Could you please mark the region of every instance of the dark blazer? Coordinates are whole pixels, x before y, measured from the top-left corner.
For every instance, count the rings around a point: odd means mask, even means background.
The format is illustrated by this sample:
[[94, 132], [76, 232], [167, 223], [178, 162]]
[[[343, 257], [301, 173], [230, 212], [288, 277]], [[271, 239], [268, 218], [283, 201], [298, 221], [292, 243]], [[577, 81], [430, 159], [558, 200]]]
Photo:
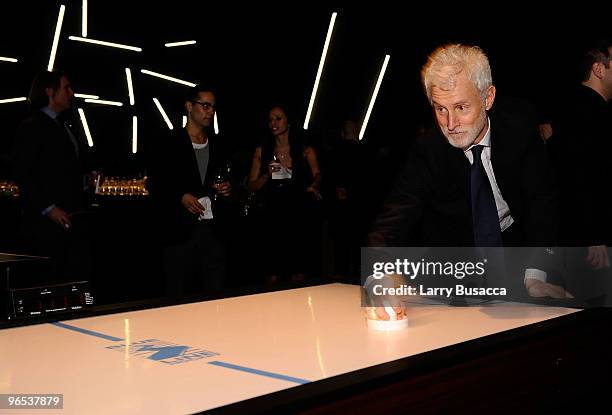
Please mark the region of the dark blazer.
[[85, 208], [84, 178], [89, 158], [87, 145], [78, 129], [72, 128], [73, 133], [77, 139], [79, 151], [78, 157], [73, 144], [63, 124], [63, 119], [54, 120], [40, 110], [36, 110], [19, 126], [15, 139], [12, 155], [12, 169], [15, 180], [20, 188], [23, 209], [28, 214], [39, 215], [44, 209], [53, 204], [57, 205], [68, 213], [72, 213]]
[[608, 196], [612, 174], [609, 158], [612, 153], [612, 129], [610, 125], [612, 114], [609, 104], [595, 91], [588, 87], [581, 85], [574, 91], [570, 92], [553, 120], [554, 135], [550, 139], [548, 144], [553, 160], [560, 190], [561, 221], [560, 226], [561, 242], [563, 246], [577, 246], [612, 245], [612, 215], [609, 207]]
[[[209, 162], [204, 184], [201, 183], [196, 157], [190, 137], [185, 129], [178, 129], [160, 138], [156, 144], [150, 170], [150, 189], [155, 202], [161, 227], [163, 242], [170, 245], [181, 243], [188, 239], [193, 229], [198, 222], [198, 216], [191, 213], [182, 205], [181, 200], [184, 194], [188, 193], [198, 198], [209, 196], [213, 203], [212, 207], [214, 219], [209, 222], [219, 231], [231, 218], [230, 213], [235, 206], [234, 198], [219, 197], [216, 203], [213, 199], [215, 192], [212, 186], [215, 172], [229, 160], [229, 148], [216, 136], [209, 134]], [[233, 188], [233, 194], [237, 189]]]
[[[405, 245], [428, 246], [474, 246], [470, 194], [470, 164], [463, 151], [451, 146], [438, 129], [416, 140], [404, 169], [400, 172], [367, 240], [370, 246], [400, 246]], [[496, 179], [502, 195], [509, 207], [515, 223], [511, 226], [513, 236], [508, 243], [504, 237], [504, 244], [511, 246], [553, 245], [555, 239], [556, 203], [552, 178], [544, 146], [530, 117], [514, 111], [510, 112], [490, 112], [491, 128], [491, 160]]]

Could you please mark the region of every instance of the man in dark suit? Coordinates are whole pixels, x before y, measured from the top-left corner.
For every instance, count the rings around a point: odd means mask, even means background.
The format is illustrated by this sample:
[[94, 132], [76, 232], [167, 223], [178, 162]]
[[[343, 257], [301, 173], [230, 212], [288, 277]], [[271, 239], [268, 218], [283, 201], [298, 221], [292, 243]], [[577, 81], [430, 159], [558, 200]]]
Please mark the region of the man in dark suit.
[[176, 130], [159, 140], [150, 174], [152, 194], [158, 204], [164, 250], [164, 266], [167, 294], [175, 296], [202, 291], [210, 293], [224, 289], [226, 272], [226, 250], [230, 212], [232, 208], [230, 177], [227, 146], [212, 131], [216, 101], [214, 93], [206, 86], [198, 85], [190, 89], [184, 102], [187, 118], [186, 128]]
[[568, 284], [576, 295], [597, 297], [606, 294], [608, 304], [612, 298], [612, 282], [610, 264], [610, 247], [612, 243], [612, 217], [608, 201], [609, 185], [612, 175], [609, 158], [612, 153], [612, 129], [610, 125], [612, 114], [610, 103], [612, 99], [612, 39], [589, 45], [582, 49], [579, 61], [580, 81], [564, 98], [552, 120], [553, 133], [547, 142], [554, 164], [560, 191], [560, 208], [561, 218], [559, 230], [561, 246], [568, 247], [566, 262], [577, 269], [572, 273], [575, 278], [568, 278]]
[[606, 41], [585, 50], [581, 58], [581, 82], [564, 101], [563, 106], [553, 121], [553, 134], [548, 143], [554, 161], [560, 187], [560, 195], [561, 221], [560, 234], [562, 246], [577, 247], [588, 247], [587, 261], [597, 269], [611, 266], [607, 249], [612, 243], [612, 216], [610, 212], [608, 200], [608, 186], [611, 175], [609, 159], [612, 149], [612, 130], [610, 123], [612, 116], [609, 103], [612, 99], [612, 41]]
[[[417, 139], [405, 167], [398, 177], [368, 237], [370, 246], [400, 246], [406, 239], [423, 246], [474, 246], [485, 247], [518, 246], [547, 246], [555, 243], [556, 207], [551, 174], [542, 142], [539, 138], [536, 124], [518, 108], [507, 111], [491, 112], [496, 93], [487, 57], [480, 48], [454, 44], [437, 48], [429, 57], [422, 70], [422, 79], [425, 91], [433, 109], [438, 129], [432, 133]], [[543, 270], [529, 268], [525, 274], [525, 285], [531, 295], [565, 297], [563, 288], [546, 282]]]
[[62, 279], [87, 279], [90, 272], [90, 251], [86, 242], [86, 225], [81, 222], [79, 213], [86, 209], [86, 196], [84, 190], [86, 169], [88, 162], [88, 148], [82, 137], [72, 126], [72, 122], [67, 115], [74, 95], [68, 76], [61, 71], [45, 71], [38, 74], [33, 81], [29, 97], [32, 113], [19, 127], [16, 135], [12, 156], [13, 174], [21, 190], [25, 239], [33, 254], [51, 257], [55, 264], [56, 277]]

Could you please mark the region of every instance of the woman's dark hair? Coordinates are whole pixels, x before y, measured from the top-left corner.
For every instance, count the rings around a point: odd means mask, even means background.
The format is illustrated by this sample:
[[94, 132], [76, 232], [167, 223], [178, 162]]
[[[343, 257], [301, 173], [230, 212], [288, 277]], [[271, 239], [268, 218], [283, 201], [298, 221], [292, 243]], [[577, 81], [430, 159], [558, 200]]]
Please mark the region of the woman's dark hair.
[[[276, 104], [268, 107], [266, 114], [267, 121], [271, 110], [275, 108], [280, 108], [284, 113], [287, 119], [290, 128], [288, 136], [293, 170], [293, 179], [302, 179], [302, 175], [307, 173], [301, 170], [309, 170], [302, 168], [304, 150], [307, 144], [305, 140], [304, 134], [299, 125], [293, 121], [286, 109], [287, 107], [281, 104]], [[261, 143], [261, 174], [267, 173], [268, 165], [273, 157], [275, 142], [275, 137], [268, 131]]]
[[28, 100], [32, 109], [39, 109], [49, 105], [49, 98], [46, 93], [46, 89], [50, 88], [54, 90], [59, 90], [61, 83], [61, 78], [68, 75], [63, 71], [40, 71], [35, 77], [31, 85]]

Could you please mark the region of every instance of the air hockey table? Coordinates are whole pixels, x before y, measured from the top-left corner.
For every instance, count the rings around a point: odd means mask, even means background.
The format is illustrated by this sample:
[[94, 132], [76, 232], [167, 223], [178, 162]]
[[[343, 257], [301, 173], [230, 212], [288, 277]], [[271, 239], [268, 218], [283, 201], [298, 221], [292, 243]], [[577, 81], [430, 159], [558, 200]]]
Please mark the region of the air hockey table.
[[[409, 307], [409, 328], [395, 332], [376, 331], [368, 328], [360, 301], [360, 287], [346, 284], [329, 284], [287, 290], [10, 328], [0, 330], [0, 394], [63, 394], [63, 409], [35, 410], [36, 414], [182, 414], [209, 411], [224, 413], [358, 413], [391, 413], [402, 408], [426, 408], [470, 401], [471, 387], [485, 393], [501, 382], [516, 390], [530, 385], [530, 376], [540, 390], [546, 390], [550, 377], [559, 380], [557, 361], [600, 352], [587, 349], [585, 336], [597, 336], [597, 329], [585, 323], [588, 312], [568, 308], [515, 305], [455, 307], [437, 305]], [[519, 366], [528, 378], [514, 381], [512, 374]], [[508, 379], [493, 381], [492, 372], [501, 372]], [[568, 335], [581, 345], [577, 353], [571, 340], [559, 340]], [[16, 414], [25, 412], [4, 410]], [[506, 399], [514, 400], [508, 392]]]

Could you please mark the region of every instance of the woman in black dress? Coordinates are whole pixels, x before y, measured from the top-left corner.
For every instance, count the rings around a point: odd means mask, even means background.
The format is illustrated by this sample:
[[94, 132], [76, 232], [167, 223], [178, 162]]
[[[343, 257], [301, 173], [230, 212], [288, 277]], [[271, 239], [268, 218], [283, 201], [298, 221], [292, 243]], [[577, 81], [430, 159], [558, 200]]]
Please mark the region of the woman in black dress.
[[314, 221], [317, 202], [322, 199], [319, 190], [321, 177], [315, 149], [306, 143], [303, 132], [296, 128], [292, 129], [285, 111], [282, 107], [276, 106], [270, 109], [268, 116], [268, 128], [270, 133], [256, 149], [253, 157], [249, 179], [249, 190], [258, 194], [258, 198], [264, 201], [260, 225], [258, 232], [261, 237], [261, 255], [263, 262], [263, 273], [269, 277], [268, 282], [279, 278], [288, 277], [295, 281], [303, 279], [312, 267], [319, 259], [316, 255], [317, 235]]

